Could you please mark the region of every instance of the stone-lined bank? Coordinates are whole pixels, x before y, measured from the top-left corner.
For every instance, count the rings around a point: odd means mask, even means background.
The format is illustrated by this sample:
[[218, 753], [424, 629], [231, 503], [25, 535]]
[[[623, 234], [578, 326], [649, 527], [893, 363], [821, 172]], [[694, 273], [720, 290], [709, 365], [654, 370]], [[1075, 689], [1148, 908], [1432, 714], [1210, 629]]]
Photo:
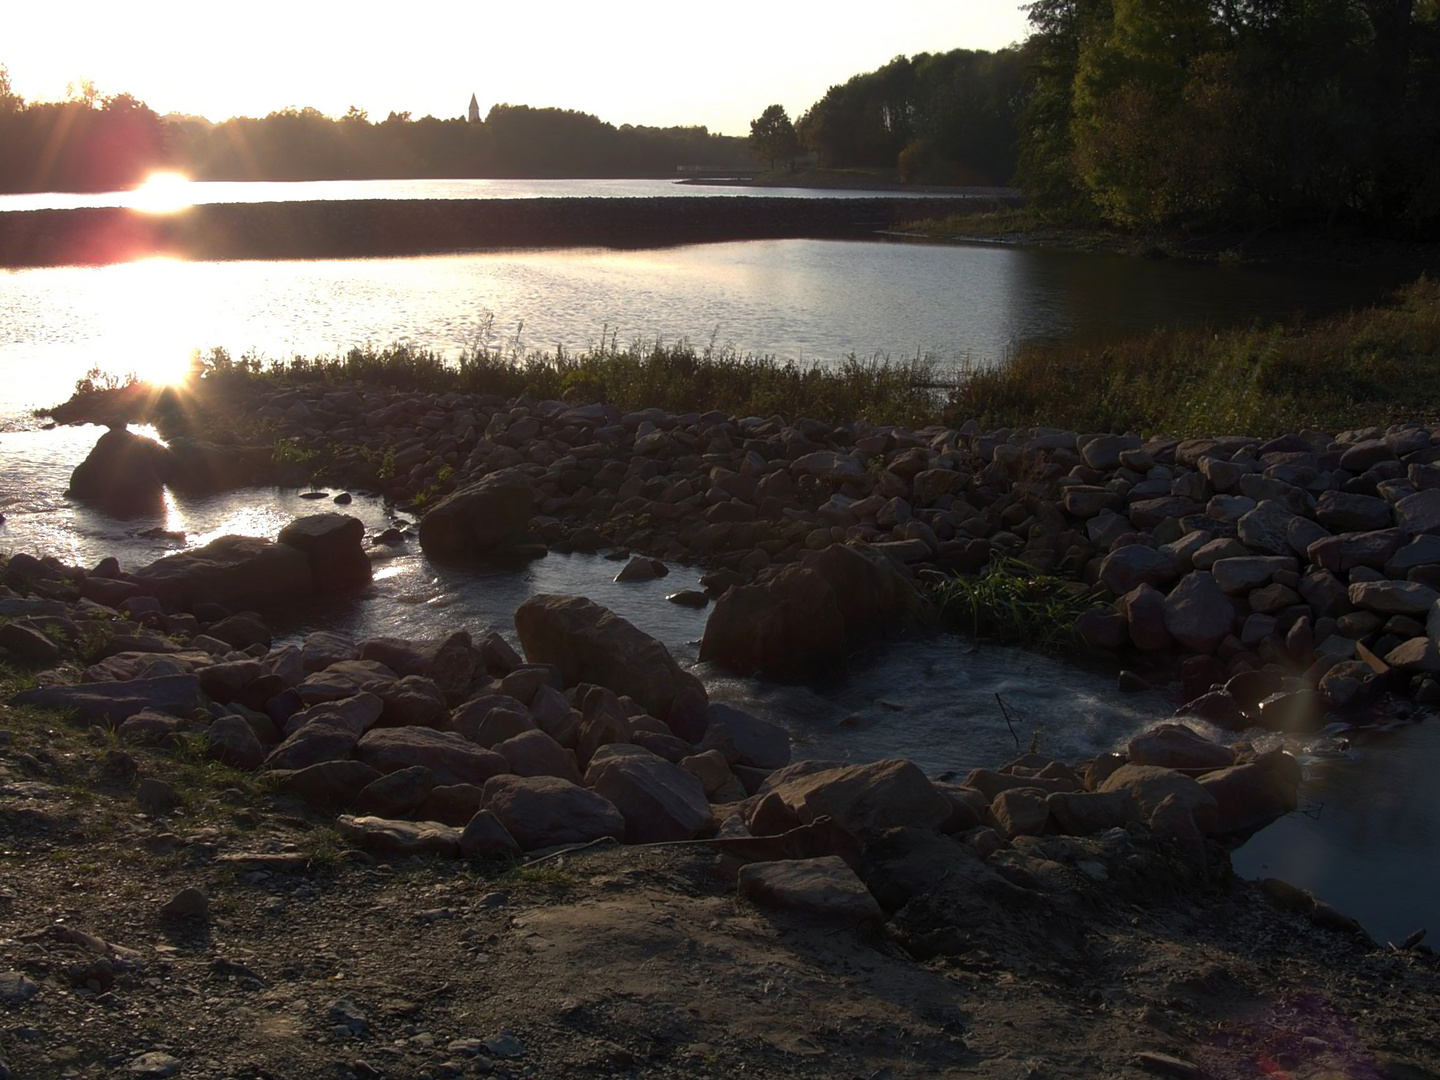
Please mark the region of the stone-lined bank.
[[[1216, 841], [1242, 836], [1295, 808], [1301, 770], [1287, 752], [1213, 743], [1183, 725], [1162, 724], [1134, 737], [1123, 752], [1068, 765], [1032, 753], [996, 770], [975, 769], [960, 783], [932, 779], [903, 759], [861, 764], [794, 760], [785, 729], [708, 698], [704, 687], [657, 642], [602, 607], [579, 597], [534, 596], [514, 612], [519, 651], [499, 632], [475, 639], [464, 629], [432, 642], [311, 633], [299, 644], [275, 646], [261, 614], [231, 610], [241, 578], [288, 575], [289, 589], [345, 590], [364, 581], [359, 573], [305, 579], [301, 569], [360, 564], [358, 521], [329, 513], [298, 519], [276, 541], [226, 539], [127, 573], [108, 560], [89, 570], [22, 555], [10, 558], [0, 596], [0, 644], [13, 659], [37, 669], [37, 688], [16, 694], [14, 704], [62, 709], [131, 743], [174, 748], [189, 746], [238, 769], [266, 771], [280, 792], [330, 814], [354, 844], [378, 852], [507, 857], [605, 840], [636, 844], [706, 841], [743, 859], [739, 889], [759, 902], [887, 922], [917, 957], [964, 952], [970, 907], [981, 900], [991, 921], [1052, 902], [1078, 903], [1077, 883], [1128, 879], [1153, 848], [1202, 877], [1226, 866]], [[178, 796], [162, 782], [141, 777], [134, 794], [146, 813], [163, 813]], [[1284, 902], [1302, 905], [1322, 925], [1359, 930], [1312, 898], [1281, 889]]]
[[[854, 637], [833, 632], [833, 620], [785, 620], [798, 602], [849, 614], [844, 623], [928, 621], [923, 607], [889, 601], [877, 611], [857, 612], [843, 594], [840, 575], [815, 564], [829, 548], [857, 544], [883, 574], [975, 573], [1002, 555], [1094, 585], [1103, 602], [1076, 627], [1089, 644], [1161, 671], [1179, 670], [1194, 711], [1214, 721], [1313, 729], [1327, 712], [1398, 690], [1428, 704], [1440, 699], [1440, 622], [1432, 617], [1440, 591], [1440, 449], [1433, 429], [1415, 425], [1256, 439], [1238, 436], [1184, 440], [1041, 430], [980, 432], [975, 424], [918, 429], [648, 410], [624, 414], [612, 407], [467, 394], [242, 382], [222, 396], [229, 417], [248, 416], [300, 466], [270, 466], [270, 477], [299, 480], [309, 474], [423, 503], [422, 543], [438, 557], [466, 557], [493, 551], [620, 547], [710, 567], [706, 588], [719, 600], [708, 655], [736, 667], [789, 678], [833, 662]], [[227, 454], [190, 437], [175, 442], [175, 470], [186, 477], [205, 471], [184, 462], [253, 462], [254, 452]], [[191, 414], [186, 434], [206, 425]]]

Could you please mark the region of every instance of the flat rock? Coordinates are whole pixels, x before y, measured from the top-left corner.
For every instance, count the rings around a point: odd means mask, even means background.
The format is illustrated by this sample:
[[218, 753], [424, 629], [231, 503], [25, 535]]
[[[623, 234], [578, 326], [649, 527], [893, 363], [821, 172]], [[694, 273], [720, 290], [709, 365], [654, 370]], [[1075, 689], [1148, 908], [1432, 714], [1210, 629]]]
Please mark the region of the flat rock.
[[1131, 764], [1187, 770], [1220, 769], [1234, 764], [1235, 754], [1230, 748], [1205, 738], [1186, 725], [1165, 722], [1133, 737], [1126, 747], [1126, 756]]
[[389, 854], [436, 854], [453, 857], [460, 854], [460, 834], [456, 829], [434, 822], [416, 822], [389, 820], [377, 817], [341, 815], [336, 822], [336, 827], [345, 837], [366, 850]]
[[740, 895], [762, 905], [826, 917], [881, 922], [884, 916], [877, 902], [854, 871], [838, 855], [813, 859], [752, 863], [740, 869], [738, 884]]
[[502, 756], [475, 745], [456, 733], [418, 727], [414, 728], [374, 728], [360, 739], [354, 756], [385, 774], [420, 764], [430, 769], [437, 785], [464, 784], [482, 785], [491, 778], [507, 771], [508, 765]]
[[625, 840], [629, 843], [647, 843], [694, 839], [711, 824], [711, 812], [704, 788], [698, 779], [688, 771], [661, 758], [649, 754], [619, 756], [591, 763], [585, 773], [585, 785], [617, 808], [626, 822]]
[[901, 758], [826, 770], [796, 777], [770, 787], [801, 823], [809, 823], [822, 816], [830, 818], [839, 829], [857, 838], [898, 826], [939, 827], [953, 812], [950, 801], [913, 762]]
[[91, 683], [55, 686], [24, 691], [13, 698], [14, 703], [61, 710], [73, 710], [81, 719], [92, 723], [101, 722], [113, 727], [146, 709], [185, 717], [204, 704], [204, 696], [198, 676], [189, 674], [137, 679], [126, 682]]

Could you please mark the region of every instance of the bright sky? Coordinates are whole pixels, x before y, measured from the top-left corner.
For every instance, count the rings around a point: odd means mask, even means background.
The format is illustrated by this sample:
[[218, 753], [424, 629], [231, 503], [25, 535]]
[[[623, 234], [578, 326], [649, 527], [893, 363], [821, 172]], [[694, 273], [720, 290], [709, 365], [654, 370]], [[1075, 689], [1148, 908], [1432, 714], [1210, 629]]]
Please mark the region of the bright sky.
[[62, 100], [68, 83], [91, 78], [102, 94], [129, 92], [158, 111], [204, 115], [216, 120], [309, 105], [336, 116], [353, 103], [380, 121], [390, 110], [449, 117], [462, 115], [473, 91], [484, 113], [497, 102], [578, 109], [617, 124], [703, 124], [720, 133], [747, 134], [749, 120], [777, 101], [797, 119], [830, 85], [879, 66], [896, 55], [964, 48], [997, 49], [1024, 39], [1028, 28], [1018, 0], [900, 0], [864, 5], [833, 0], [548, 0], [503, 5], [487, 0], [415, 0], [395, 5], [318, 3], [314, 0], [253, 0], [223, 5], [172, 0], [68, 0], [61, 4], [8, 3], [0, 43], [0, 63], [9, 68], [14, 91], [30, 100]]

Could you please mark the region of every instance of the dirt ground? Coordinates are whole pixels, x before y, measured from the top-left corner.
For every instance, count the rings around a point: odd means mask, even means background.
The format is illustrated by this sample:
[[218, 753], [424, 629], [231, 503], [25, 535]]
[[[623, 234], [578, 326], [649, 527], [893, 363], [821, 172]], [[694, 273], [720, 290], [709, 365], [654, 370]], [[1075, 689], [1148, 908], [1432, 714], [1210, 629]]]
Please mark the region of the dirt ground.
[[[526, 866], [413, 857], [385, 861], [347, 850], [329, 823], [274, 795], [258, 780], [185, 755], [118, 747], [110, 738], [0, 707], [0, 1078], [178, 1076], [187, 1078], [660, 1077], [850, 1077], [1123, 1078], [1149, 1075], [1369, 1080], [1440, 1077], [1440, 978], [1430, 953], [1372, 945], [1279, 910], [1224, 869], [1188, 876], [1141, 846], [1112, 853], [1108, 875], [1082, 850], [1094, 888], [1035, 894], [1025, 911], [951, 910], [946, 934], [965, 937], [963, 948], [929, 948], [921, 920], [948, 916], [909, 909], [882, 928], [765, 910], [736, 898], [737, 861], [708, 847], [593, 848]], [[137, 772], [173, 783], [182, 806], [162, 815], [142, 813], [134, 787]], [[209, 917], [168, 917], [161, 908], [186, 887], [204, 893]]]

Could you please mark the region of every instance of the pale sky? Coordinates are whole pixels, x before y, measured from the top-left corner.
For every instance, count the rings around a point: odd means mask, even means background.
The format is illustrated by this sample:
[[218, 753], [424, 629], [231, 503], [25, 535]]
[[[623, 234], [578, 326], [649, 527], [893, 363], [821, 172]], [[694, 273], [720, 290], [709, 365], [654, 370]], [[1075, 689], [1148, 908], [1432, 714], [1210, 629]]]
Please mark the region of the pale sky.
[[380, 121], [391, 110], [448, 117], [462, 116], [473, 91], [484, 113], [496, 102], [578, 109], [615, 124], [703, 124], [721, 134], [748, 134], [749, 120], [777, 101], [796, 119], [833, 84], [882, 65], [896, 55], [964, 48], [997, 49], [1024, 39], [1028, 28], [1018, 0], [897, 0], [862, 5], [844, 0], [569, 0], [500, 4], [485, 0], [417, 0], [396, 4], [263, 0], [210, 4], [169, 0], [70, 0], [57, 4], [7, 2], [0, 39], [0, 63], [9, 68], [14, 90], [29, 100], [62, 100], [68, 83], [91, 78], [102, 94], [129, 92], [158, 111], [199, 114], [216, 120], [309, 105], [336, 116], [353, 103]]

